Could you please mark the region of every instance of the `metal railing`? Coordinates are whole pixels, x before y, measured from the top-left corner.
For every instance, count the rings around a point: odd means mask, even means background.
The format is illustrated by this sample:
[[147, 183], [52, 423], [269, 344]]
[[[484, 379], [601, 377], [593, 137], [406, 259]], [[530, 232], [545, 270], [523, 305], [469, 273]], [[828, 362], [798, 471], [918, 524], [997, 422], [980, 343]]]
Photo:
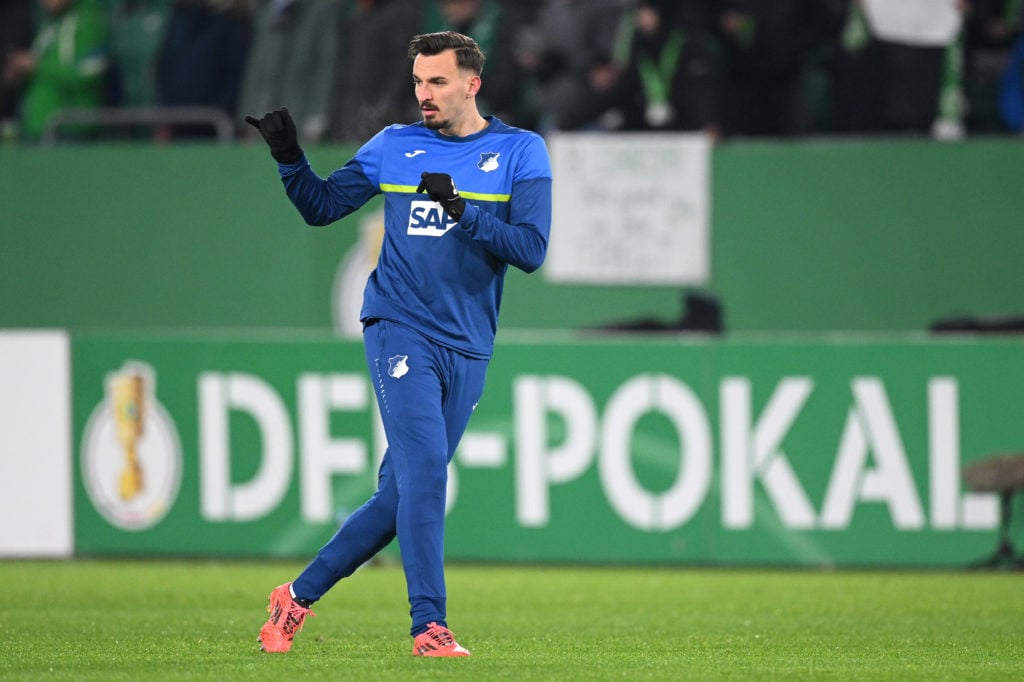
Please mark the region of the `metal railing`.
[[221, 108], [205, 106], [170, 107], [158, 106], [150, 107], [134, 107], [64, 108], [53, 113], [48, 119], [40, 139], [41, 145], [56, 145], [60, 139], [60, 129], [65, 126], [82, 125], [105, 127], [149, 126], [154, 127], [168, 125], [208, 125], [214, 130], [216, 139], [219, 143], [226, 144], [233, 141], [235, 128], [231, 119]]

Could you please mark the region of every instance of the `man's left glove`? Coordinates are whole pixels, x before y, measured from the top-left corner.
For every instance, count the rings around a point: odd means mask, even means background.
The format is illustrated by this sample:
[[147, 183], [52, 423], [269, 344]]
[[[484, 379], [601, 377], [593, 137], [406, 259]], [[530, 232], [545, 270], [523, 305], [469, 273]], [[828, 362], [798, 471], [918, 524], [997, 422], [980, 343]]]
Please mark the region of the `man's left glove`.
[[445, 173], [438, 173], [422, 172], [421, 181], [416, 190], [417, 193], [426, 192], [430, 199], [441, 204], [450, 217], [457, 222], [461, 219], [465, 206], [465, 200], [461, 197], [451, 176]]
[[279, 163], [290, 164], [299, 161], [303, 156], [303, 151], [297, 141], [297, 129], [287, 109], [283, 107], [265, 114], [258, 119], [252, 116], [246, 116], [245, 121], [257, 129], [270, 147], [271, 154]]

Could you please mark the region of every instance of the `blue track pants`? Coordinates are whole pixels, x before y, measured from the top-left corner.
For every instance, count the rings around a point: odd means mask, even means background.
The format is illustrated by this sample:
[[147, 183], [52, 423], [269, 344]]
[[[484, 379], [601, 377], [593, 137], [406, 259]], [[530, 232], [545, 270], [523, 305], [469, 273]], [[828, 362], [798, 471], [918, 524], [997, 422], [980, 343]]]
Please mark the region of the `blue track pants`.
[[373, 321], [364, 328], [365, 353], [388, 443], [378, 476], [378, 488], [371, 498], [345, 521], [343, 525], [293, 583], [295, 596], [315, 601], [391, 542], [397, 535], [408, 589], [413, 636], [424, 630], [430, 621], [446, 625], [446, 597], [443, 542], [448, 465], [483, 390], [488, 360], [469, 357], [435, 343], [410, 328], [386, 320]]

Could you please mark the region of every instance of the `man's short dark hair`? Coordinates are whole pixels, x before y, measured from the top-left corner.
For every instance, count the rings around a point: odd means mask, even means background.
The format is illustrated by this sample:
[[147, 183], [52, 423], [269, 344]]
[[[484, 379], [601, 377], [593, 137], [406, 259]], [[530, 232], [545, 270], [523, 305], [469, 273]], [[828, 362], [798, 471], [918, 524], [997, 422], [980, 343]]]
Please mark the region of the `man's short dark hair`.
[[409, 45], [408, 56], [412, 61], [420, 54], [433, 56], [450, 49], [455, 50], [458, 68], [469, 70], [478, 75], [482, 73], [485, 60], [485, 56], [477, 43], [471, 37], [452, 31], [444, 31], [417, 35], [412, 38]]

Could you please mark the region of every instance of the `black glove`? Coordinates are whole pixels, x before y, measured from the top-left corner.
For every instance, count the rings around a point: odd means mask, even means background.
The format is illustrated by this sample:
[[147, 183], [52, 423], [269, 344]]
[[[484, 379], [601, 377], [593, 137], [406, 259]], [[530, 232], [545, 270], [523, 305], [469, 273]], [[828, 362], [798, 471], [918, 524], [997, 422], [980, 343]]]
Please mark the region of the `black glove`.
[[451, 176], [445, 173], [438, 173], [422, 172], [421, 181], [416, 190], [417, 193], [426, 192], [430, 199], [441, 204], [443, 208], [454, 221], [459, 221], [465, 208], [465, 200], [461, 197]]
[[246, 116], [245, 121], [257, 129], [270, 147], [271, 154], [279, 163], [288, 164], [298, 162], [303, 156], [303, 151], [298, 144], [296, 127], [287, 109], [283, 107], [265, 114], [259, 119], [252, 116]]

